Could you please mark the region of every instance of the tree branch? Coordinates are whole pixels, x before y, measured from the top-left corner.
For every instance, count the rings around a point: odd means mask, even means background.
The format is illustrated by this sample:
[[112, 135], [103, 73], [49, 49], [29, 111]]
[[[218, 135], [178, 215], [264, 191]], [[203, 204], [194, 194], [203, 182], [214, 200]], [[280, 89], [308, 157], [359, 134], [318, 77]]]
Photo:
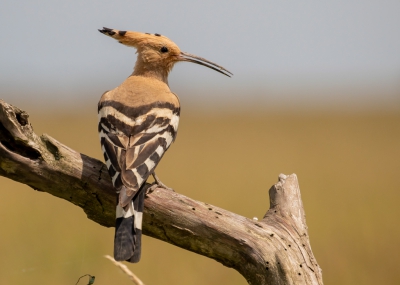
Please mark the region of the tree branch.
[[[175, 192], [158, 188], [146, 198], [145, 203], [143, 233], [153, 237], [213, 259], [240, 272], [250, 284], [323, 284], [321, 270], [318, 266], [311, 250], [297, 176], [293, 174], [288, 176], [281, 174], [278, 181], [269, 191], [271, 206], [261, 221], [252, 220], [211, 205], [191, 199]], [[37, 191], [43, 191], [64, 199], [82, 208], [90, 219], [103, 226], [112, 227], [115, 221], [115, 194], [105, 164], [100, 161], [74, 151], [46, 134], [37, 137], [30, 124], [27, 113], [0, 100], [0, 175], [28, 185]]]

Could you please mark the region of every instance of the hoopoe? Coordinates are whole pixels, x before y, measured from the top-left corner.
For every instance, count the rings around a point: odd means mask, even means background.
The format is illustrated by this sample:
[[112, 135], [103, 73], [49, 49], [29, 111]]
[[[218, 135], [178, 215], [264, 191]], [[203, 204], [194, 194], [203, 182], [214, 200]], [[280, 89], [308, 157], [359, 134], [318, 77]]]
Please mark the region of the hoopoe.
[[115, 39], [124, 45], [136, 48], [138, 56], [133, 73], [118, 87], [103, 94], [98, 104], [99, 123], [98, 128], [104, 158], [114, 187], [118, 193], [116, 211], [116, 227], [114, 243], [114, 256], [117, 261], [139, 262], [141, 254], [141, 237], [145, 190], [143, 185], [151, 174], [155, 178], [155, 186], [167, 188], [157, 177], [154, 170], [164, 154], [176, 137], [179, 123], [180, 105], [178, 97], [170, 91], [168, 84], [168, 75], [176, 62], [184, 61], [199, 64], [210, 68], [230, 77], [231, 73], [222, 67], [203, 58], [180, 51], [179, 47], [168, 38], [159, 34], [153, 34], [102, 28], [100, 32]]

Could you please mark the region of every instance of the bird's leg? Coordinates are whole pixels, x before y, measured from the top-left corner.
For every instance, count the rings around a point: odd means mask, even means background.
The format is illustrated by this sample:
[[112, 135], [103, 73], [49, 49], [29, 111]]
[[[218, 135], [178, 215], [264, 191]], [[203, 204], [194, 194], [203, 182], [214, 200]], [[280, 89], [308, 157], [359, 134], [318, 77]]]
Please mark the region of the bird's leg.
[[161, 181], [158, 177], [154, 171], [152, 174], [152, 175], [155, 181], [155, 185], [157, 185], [162, 188], [169, 190], [174, 191], [172, 188], [168, 187], [163, 183]]
[[152, 174], [152, 175], [155, 181], [154, 183], [146, 188], [145, 193], [146, 196], [154, 191], [155, 189], [160, 187], [175, 192], [173, 189], [168, 187], [163, 183], [161, 181], [155, 173], [154, 171]]

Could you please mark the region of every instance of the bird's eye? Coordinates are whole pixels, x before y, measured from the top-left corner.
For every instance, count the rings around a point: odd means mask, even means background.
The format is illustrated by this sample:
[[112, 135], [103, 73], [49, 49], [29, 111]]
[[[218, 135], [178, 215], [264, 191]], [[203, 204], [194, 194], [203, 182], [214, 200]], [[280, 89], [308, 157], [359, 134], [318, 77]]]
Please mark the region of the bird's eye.
[[164, 46], [159, 50], [163, 53], [164, 53], [168, 52], [168, 48]]

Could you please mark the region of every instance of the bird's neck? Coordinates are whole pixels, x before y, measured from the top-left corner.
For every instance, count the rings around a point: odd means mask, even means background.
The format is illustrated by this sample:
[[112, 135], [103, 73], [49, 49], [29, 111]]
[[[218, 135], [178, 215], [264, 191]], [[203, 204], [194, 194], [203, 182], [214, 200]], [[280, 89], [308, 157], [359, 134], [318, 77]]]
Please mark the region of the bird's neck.
[[153, 78], [161, 81], [168, 85], [168, 76], [169, 70], [160, 65], [154, 64], [144, 63], [139, 56], [136, 62], [132, 76], [140, 76]]

